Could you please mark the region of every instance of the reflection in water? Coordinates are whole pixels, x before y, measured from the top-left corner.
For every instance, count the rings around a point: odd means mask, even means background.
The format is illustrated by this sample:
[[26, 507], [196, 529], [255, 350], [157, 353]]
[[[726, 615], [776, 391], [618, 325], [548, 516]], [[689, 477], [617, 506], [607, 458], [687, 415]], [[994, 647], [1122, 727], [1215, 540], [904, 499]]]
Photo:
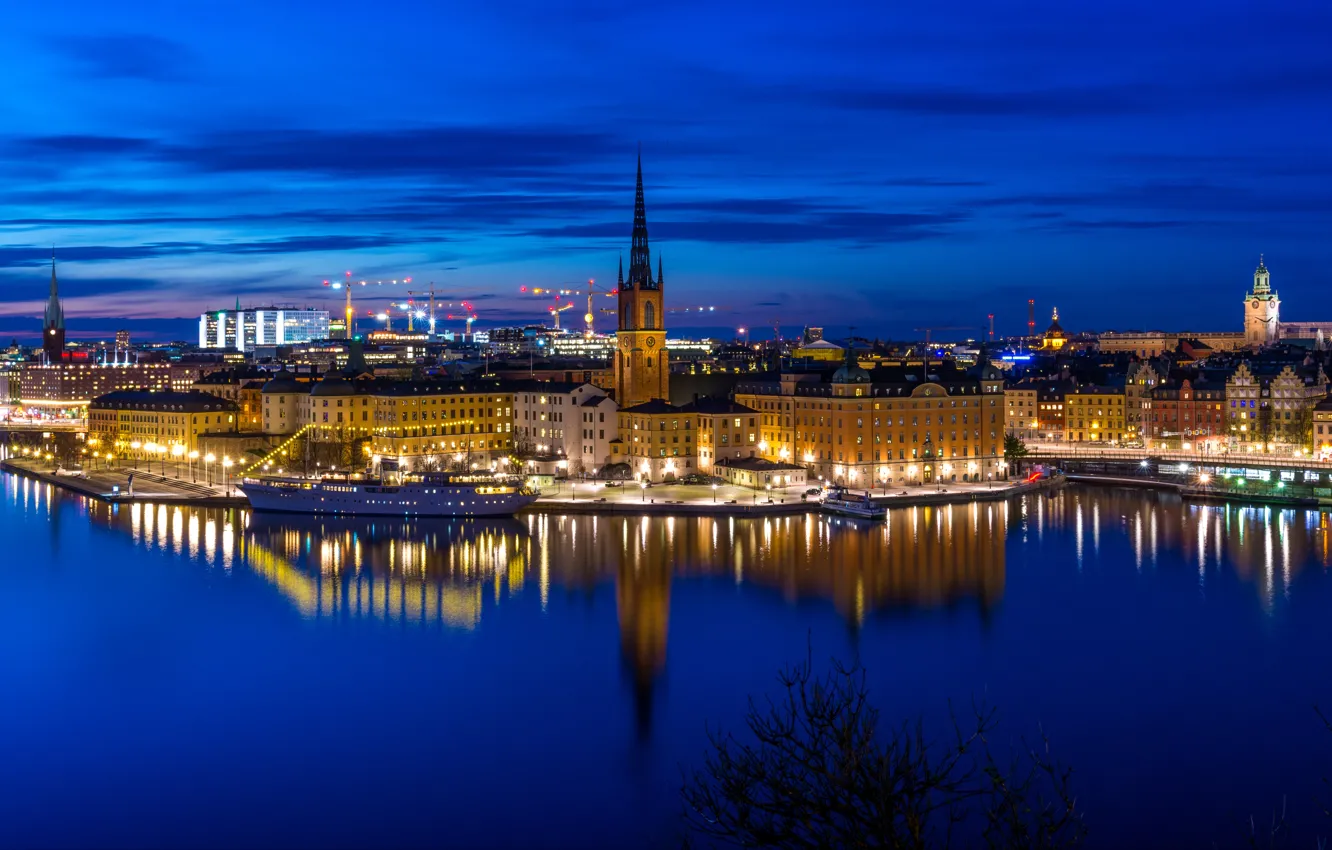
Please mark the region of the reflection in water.
[[[1083, 489], [1074, 487], [1054, 497], [1037, 497], [1034, 511], [1023, 505], [1022, 516], [1034, 518], [1038, 540], [1047, 529], [1072, 529], [1079, 567], [1089, 544], [1091, 554], [1100, 557], [1102, 526], [1108, 522], [1119, 530], [1130, 543], [1136, 568], [1157, 565], [1161, 549], [1180, 553], [1184, 562], [1197, 565], [1199, 584], [1205, 584], [1209, 574], [1224, 568], [1257, 585], [1266, 609], [1270, 611], [1277, 595], [1288, 596], [1294, 575], [1301, 564], [1316, 563], [1325, 568], [1332, 566], [1332, 554], [1329, 550], [1329, 514], [1320, 511], [1264, 506], [1188, 504], [1169, 494], [1130, 490]], [[1086, 513], [1091, 512], [1090, 530], [1083, 521]]]
[[[1325, 514], [1260, 507], [1186, 505], [1165, 493], [1074, 489], [1007, 502], [898, 509], [879, 525], [812, 514], [747, 520], [730, 517], [608, 517], [529, 514], [513, 520], [416, 520], [292, 517], [158, 505], [86, 505], [93, 520], [122, 529], [144, 547], [177, 553], [222, 571], [245, 567], [268, 582], [309, 619], [365, 618], [470, 629], [480, 624], [487, 594], [497, 605], [532, 582], [544, 608], [553, 587], [587, 589], [614, 583], [621, 647], [643, 713], [651, 704], [651, 686], [665, 664], [673, 581], [717, 578], [772, 590], [788, 601], [827, 599], [855, 630], [874, 612], [939, 607], [973, 599], [983, 617], [1004, 596], [1005, 550], [1010, 526], [1020, 541], [1043, 540], [1047, 529], [1072, 530], [1077, 570], [1100, 561], [1102, 546], [1111, 540], [1128, 544], [1136, 570], [1156, 568], [1161, 548], [1179, 551], [1185, 564], [1196, 564], [1200, 584], [1223, 565], [1258, 586], [1263, 604], [1270, 611], [1277, 594], [1288, 594], [1295, 565], [1311, 561], [1329, 565]], [[35, 510], [49, 505], [50, 487], [10, 476], [8, 499]]]
[[479, 624], [487, 592], [497, 603], [523, 590], [532, 575], [544, 607], [552, 586], [587, 589], [614, 582], [622, 653], [631, 675], [644, 726], [654, 680], [665, 665], [672, 580], [715, 577], [773, 589], [786, 600], [828, 599], [855, 629], [874, 611], [904, 607], [929, 608], [974, 598], [985, 612], [1003, 596], [1006, 528], [1013, 506], [1005, 502], [895, 510], [886, 523], [868, 524], [813, 514], [756, 519], [725, 517], [608, 517], [529, 514], [514, 520], [415, 520], [300, 517], [143, 504], [117, 506], [98, 502], [87, 505], [95, 521], [123, 529], [142, 546], [179, 554], [226, 572], [241, 564], [271, 584], [306, 617], [314, 619], [372, 618], [470, 629]]

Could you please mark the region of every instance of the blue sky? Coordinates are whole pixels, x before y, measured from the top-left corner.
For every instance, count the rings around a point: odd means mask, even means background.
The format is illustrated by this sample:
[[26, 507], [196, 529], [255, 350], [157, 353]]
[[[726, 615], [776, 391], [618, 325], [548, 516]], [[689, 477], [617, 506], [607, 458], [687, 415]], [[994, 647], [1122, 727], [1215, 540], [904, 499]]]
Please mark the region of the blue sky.
[[663, 255], [671, 304], [717, 304], [720, 326], [857, 325], [862, 333], [910, 335], [913, 326], [981, 326], [993, 311], [1000, 331], [1018, 332], [1034, 297], [1042, 326], [1056, 305], [1067, 328], [1148, 327], [1239, 329], [1241, 297], [1262, 251], [1284, 302], [1283, 318], [1331, 319], [1332, 247], [1332, 8], [1311, 2], [910, 4], [274, 2], [15, 2], [0, 33], [0, 227], [0, 335], [28, 329], [40, 311], [51, 244], [57, 247], [72, 333], [110, 330], [125, 318], [163, 329], [205, 307], [276, 300], [334, 305], [320, 281], [350, 269], [367, 280], [410, 277], [475, 301], [483, 325], [539, 317], [543, 304], [517, 288], [613, 281], [618, 257], [628, 252], [635, 150], [642, 143], [652, 250]]

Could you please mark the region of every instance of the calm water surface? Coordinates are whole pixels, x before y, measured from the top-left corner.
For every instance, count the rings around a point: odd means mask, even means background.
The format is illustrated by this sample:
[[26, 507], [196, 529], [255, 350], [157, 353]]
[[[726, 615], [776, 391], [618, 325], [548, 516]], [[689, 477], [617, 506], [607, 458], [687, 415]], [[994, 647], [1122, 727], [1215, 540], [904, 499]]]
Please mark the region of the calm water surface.
[[1327, 516], [1315, 512], [1187, 506], [1155, 493], [1078, 489], [995, 504], [895, 511], [886, 525], [866, 527], [809, 515], [769, 520], [529, 516], [507, 522], [278, 519], [239, 511], [91, 503], [24, 478], [0, 478], [0, 846], [676, 846], [679, 768], [703, 755], [706, 724], [737, 725], [750, 695], [772, 690], [775, 670], [805, 653], [861, 659], [887, 716], [943, 719], [948, 701], [983, 696], [1001, 709], [1006, 734], [1031, 735], [1042, 725], [1075, 770], [1095, 846], [1231, 846], [1247, 813], [1268, 814], [1285, 793], [1297, 832], [1322, 828], [1313, 799], [1332, 767], [1332, 736], [1321, 730], [1312, 705], [1332, 706], [1332, 589]]

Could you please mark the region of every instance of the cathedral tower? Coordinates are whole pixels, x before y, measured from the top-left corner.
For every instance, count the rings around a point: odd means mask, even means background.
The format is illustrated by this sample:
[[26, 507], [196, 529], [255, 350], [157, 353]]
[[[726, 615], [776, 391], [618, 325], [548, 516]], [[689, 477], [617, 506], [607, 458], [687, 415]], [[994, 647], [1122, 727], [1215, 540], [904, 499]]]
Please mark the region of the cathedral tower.
[[1277, 342], [1279, 335], [1279, 310], [1280, 302], [1276, 292], [1271, 289], [1269, 273], [1260, 255], [1260, 262], [1254, 274], [1253, 290], [1246, 296], [1244, 326], [1246, 345], [1265, 345]]
[[65, 325], [63, 307], [58, 296], [54, 249], [52, 255], [50, 286], [48, 301], [45, 308], [43, 327], [43, 348], [48, 363], [58, 363], [63, 359], [65, 346]]
[[669, 400], [669, 361], [665, 346], [662, 265], [659, 257], [657, 277], [653, 279], [646, 221], [640, 153], [638, 165], [629, 272], [626, 280], [621, 267], [618, 289], [618, 324], [615, 362], [616, 400], [622, 409], [655, 399]]

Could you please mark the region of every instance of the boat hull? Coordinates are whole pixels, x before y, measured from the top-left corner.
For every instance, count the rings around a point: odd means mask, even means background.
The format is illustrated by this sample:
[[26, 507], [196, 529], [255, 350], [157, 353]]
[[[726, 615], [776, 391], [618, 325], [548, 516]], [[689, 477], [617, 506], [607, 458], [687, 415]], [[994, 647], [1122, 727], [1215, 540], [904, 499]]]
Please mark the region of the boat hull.
[[356, 516], [475, 517], [502, 517], [511, 516], [536, 501], [536, 496], [525, 493], [479, 494], [471, 487], [404, 485], [399, 487], [335, 485], [313, 485], [308, 489], [282, 487], [247, 481], [239, 486], [255, 511], [271, 513], [352, 515]]

